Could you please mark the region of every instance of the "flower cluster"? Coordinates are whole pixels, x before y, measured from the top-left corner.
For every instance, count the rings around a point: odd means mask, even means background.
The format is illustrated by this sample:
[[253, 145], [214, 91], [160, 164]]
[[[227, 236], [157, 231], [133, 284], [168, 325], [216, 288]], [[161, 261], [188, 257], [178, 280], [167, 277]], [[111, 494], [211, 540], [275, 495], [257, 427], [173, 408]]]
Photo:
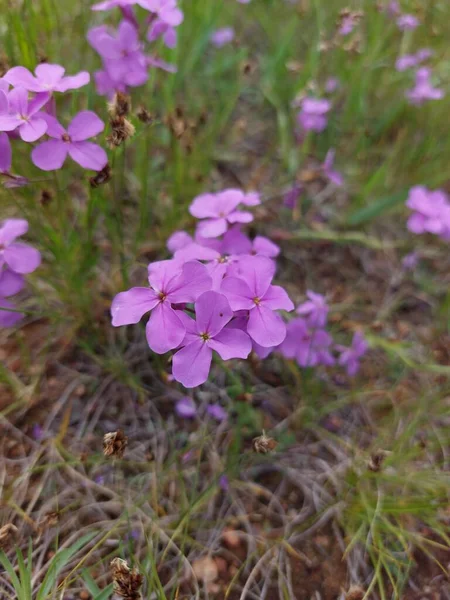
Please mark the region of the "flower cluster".
[[260, 204], [258, 193], [246, 193], [236, 189], [230, 189], [214, 194], [201, 194], [190, 205], [190, 213], [199, 220], [194, 237], [183, 231], [174, 233], [168, 241], [168, 248], [173, 254], [173, 259], [152, 263], [148, 267], [149, 287], [137, 287], [120, 293], [114, 298], [111, 309], [113, 326], [137, 323], [145, 313], [152, 311], [146, 327], [147, 342], [153, 351], [160, 354], [173, 350], [173, 378], [187, 387], [195, 387], [207, 381], [214, 350], [224, 360], [235, 358], [247, 358], [252, 349], [263, 355], [283, 342], [286, 336], [286, 325], [277, 310], [291, 311], [295, 307], [283, 288], [272, 283], [276, 269], [274, 259], [281, 250], [267, 238], [259, 236], [252, 240], [241, 230], [241, 224], [252, 222], [254, 214], [242, 209]]
[[87, 36], [88, 42], [98, 53], [102, 60], [102, 69], [93, 73], [98, 93], [110, 98], [117, 92], [126, 93], [130, 88], [142, 86], [149, 78], [149, 67], [158, 67], [170, 72], [175, 72], [176, 68], [153, 55], [146, 53], [144, 41], [140, 39], [138, 20], [132, 5], [138, 5], [147, 11], [148, 15], [145, 22], [146, 30], [146, 41], [151, 43], [161, 38], [167, 47], [174, 48], [177, 42], [177, 36], [176, 27], [183, 22], [183, 14], [177, 5], [177, 0], [107, 0], [92, 6], [94, 11], [104, 11], [117, 7], [121, 8], [123, 19], [116, 29], [103, 25], [90, 29]]
[[416, 186], [410, 189], [407, 201], [406, 206], [413, 211], [412, 215], [408, 219], [407, 226], [410, 231], [417, 234], [430, 233], [437, 235], [446, 241], [450, 240], [450, 202], [445, 192], [441, 190], [432, 191], [423, 186]]
[[413, 88], [406, 91], [405, 95], [411, 104], [418, 106], [429, 100], [436, 100], [444, 98], [444, 93], [441, 89], [434, 87], [430, 80], [431, 76], [431, 70], [426, 67], [420, 67], [415, 74], [415, 84]]
[[297, 121], [302, 130], [307, 131], [312, 131], [321, 132], [327, 127], [327, 114], [331, 108], [331, 104], [329, 100], [325, 99], [319, 99], [308, 97], [303, 99], [300, 110], [297, 116]]
[[25, 284], [24, 275], [33, 272], [39, 265], [41, 260], [40, 253], [32, 247], [15, 239], [25, 234], [28, 230], [28, 224], [26, 220], [20, 219], [7, 219], [0, 226], [0, 326], [6, 327], [13, 325], [23, 317], [22, 313], [15, 311], [15, 306], [7, 298], [16, 294], [22, 290]]
[[43, 63], [37, 66], [33, 74], [27, 69], [21, 66], [11, 68], [0, 81], [0, 174], [5, 180], [5, 187], [16, 187], [28, 184], [28, 179], [11, 173], [12, 159], [11, 139], [21, 138], [25, 143], [33, 143], [47, 135], [50, 139], [34, 147], [31, 156], [33, 163], [42, 170], [53, 170], [61, 168], [67, 155], [84, 168], [99, 171], [107, 164], [106, 152], [99, 146], [86, 140], [100, 133], [104, 127], [103, 123], [92, 111], [82, 111], [76, 115], [66, 131], [58, 121], [56, 115], [55, 93], [62, 93], [82, 87], [90, 81], [88, 72], [81, 72], [73, 76], [66, 76], [64, 68], [60, 65]]

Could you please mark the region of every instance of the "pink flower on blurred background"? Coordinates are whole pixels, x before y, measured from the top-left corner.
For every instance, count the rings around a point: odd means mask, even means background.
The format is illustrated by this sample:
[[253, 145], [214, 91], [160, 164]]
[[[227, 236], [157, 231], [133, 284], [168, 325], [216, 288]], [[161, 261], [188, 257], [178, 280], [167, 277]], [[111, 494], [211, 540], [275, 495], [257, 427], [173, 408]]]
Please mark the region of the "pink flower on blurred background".
[[17, 130], [23, 141], [28, 142], [33, 142], [43, 136], [47, 129], [47, 124], [38, 111], [47, 103], [50, 97], [48, 93], [37, 93], [33, 99], [28, 100], [28, 92], [22, 87], [16, 87], [7, 94], [0, 90], [0, 131], [4, 131], [11, 132]]
[[401, 72], [413, 67], [414, 67], [427, 60], [433, 55], [433, 51], [429, 49], [425, 48], [418, 51], [417, 53], [409, 55], [403, 55], [398, 58], [396, 62], [396, 70]]
[[103, 148], [94, 143], [86, 141], [102, 132], [104, 128], [104, 123], [93, 111], [82, 111], [73, 118], [66, 131], [54, 116], [42, 114], [48, 125], [47, 134], [54, 139], [42, 142], [34, 148], [31, 155], [33, 163], [39, 168], [46, 171], [56, 170], [62, 167], [68, 155], [83, 168], [99, 171], [107, 164], [107, 155]]
[[242, 202], [242, 193], [238, 190], [229, 189], [215, 194], [207, 193], [196, 197], [191, 204], [189, 210], [192, 216], [205, 220], [198, 224], [198, 232], [202, 237], [213, 238], [220, 236], [227, 231], [229, 224], [242, 223], [248, 223], [253, 221], [253, 216], [250, 212], [237, 210], [238, 205]]
[[306, 293], [308, 300], [297, 307], [296, 313], [307, 318], [308, 324], [312, 327], [323, 327], [326, 325], [329, 307], [324, 296], [309, 290]]
[[197, 409], [196, 405], [194, 401], [191, 397], [186, 396], [177, 401], [175, 407], [175, 411], [181, 418], [185, 418], [190, 419], [195, 417], [197, 413]]
[[431, 74], [431, 70], [425, 67], [421, 67], [416, 73], [415, 82], [415, 87], [409, 90], [405, 94], [408, 99], [409, 99], [410, 103], [417, 106], [422, 104], [428, 100], [436, 100], [441, 99], [445, 96], [443, 90], [434, 87], [430, 80]]
[[219, 48], [224, 46], [230, 43], [234, 38], [234, 32], [233, 28], [229, 27], [223, 27], [225, 28], [218, 29], [213, 32], [210, 37], [210, 41], [214, 46]]
[[186, 336], [182, 342], [183, 348], [173, 356], [173, 377], [186, 387], [195, 387], [205, 382], [209, 375], [213, 350], [217, 352], [224, 361], [234, 358], [247, 358], [251, 350], [251, 342], [249, 337], [243, 330], [225, 327], [233, 316], [233, 312], [225, 296], [213, 291], [207, 291], [198, 298], [196, 304], [196, 321], [187, 316], [183, 319], [186, 329]]
[[342, 175], [337, 171], [333, 169], [334, 160], [335, 156], [335, 149], [330, 149], [327, 153], [325, 160], [322, 166], [322, 170], [325, 176], [330, 182], [334, 183], [337, 187], [341, 187], [344, 182]]
[[16, 310], [12, 311], [6, 309], [15, 309], [14, 304], [5, 299], [21, 291], [24, 285], [24, 279], [22, 275], [14, 272], [7, 268], [2, 271], [0, 269], [0, 327], [9, 327], [13, 326], [25, 316]]
[[397, 18], [397, 25], [401, 31], [413, 30], [415, 29], [420, 25], [420, 21], [414, 15], [408, 14], [403, 14]]
[[450, 240], [450, 203], [446, 193], [440, 190], [431, 191], [423, 186], [416, 186], [410, 189], [406, 205], [414, 213], [408, 218], [407, 226], [410, 231], [417, 234], [430, 233], [437, 235], [446, 240]]
[[72, 89], [77, 89], [89, 83], [90, 79], [89, 73], [85, 71], [80, 72], [73, 76], [65, 76], [65, 70], [61, 65], [44, 63], [38, 65], [35, 69], [35, 76], [25, 67], [19, 66], [11, 68], [4, 76], [4, 80], [15, 87], [19, 86], [31, 92], [65, 92]]
[[311, 327], [305, 319], [299, 317], [292, 320], [288, 323], [286, 337], [279, 349], [283, 356], [287, 358], [295, 358], [300, 367], [313, 367], [322, 364], [327, 366], [331, 366], [335, 364], [335, 360], [330, 351], [333, 341], [331, 336], [324, 330]]
[[297, 120], [302, 129], [306, 131], [312, 131], [321, 132], [327, 127], [327, 114], [331, 108], [331, 103], [325, 99], [317, 99], [309, 97], [302, 100], [301, 109], [297, 116]]
[[358, 372], [360, 365], [360, 359], [364, 356], [368, 349], [368, 344], [364, 337], [360, 332], [356, 332], [353, 337], [351, 346], [348, 348], [344, 346], [337, 345], [336, 348], [341, 354], [338, 360], [338, 364], [345, 367], [349, 376], [354, 376]]

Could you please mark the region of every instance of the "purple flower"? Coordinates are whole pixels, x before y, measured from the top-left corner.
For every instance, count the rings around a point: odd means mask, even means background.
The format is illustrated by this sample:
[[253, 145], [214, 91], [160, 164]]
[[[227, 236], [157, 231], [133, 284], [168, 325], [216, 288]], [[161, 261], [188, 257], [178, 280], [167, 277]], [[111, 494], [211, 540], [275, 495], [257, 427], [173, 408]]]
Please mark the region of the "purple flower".
[[283, 205], [289, 209], [294, 210], [297, 206], [297, 204], [303, 190], [301, 184], [295, 183], [285, 194], [283, 200]]
[[99, 53], [104, 62], [105, 70], [112, 81], [128, 86], [140, 86], [148, 80], [147, 63], [146, 58], [142, 51], [137, 29], [127, 20], [122, 20], [118, 27], [116, 35], [112, 35], [106, 26], [95, 27], [88, 32], [87, 38], [92, 47]]
[[53, 139], [41, 143], [33, 149], [31, 156], [34, 164], [39, 168], [45, 171], [57, 170], [62, 167], [68, 155], [83, 168], [99, 171], [106, 165], [108, 159], [105, 150], [96, 144], [85, 140], [97, 135], [103, 131], [105, 125], [98, 116], [91, 111], [82, 111], [73, 118], [66, 131], [56, 118], [50, 115], [42, 113], [48, 126], [47, 133]]
[[166, 245], [168, 250], [173, 253], [177, 252], [176, 251], [184, 248], [194, 242], [191, 235], [184, 231], [175, 231], [169, 238]]
[[20, 66], [11, 68], [4, 76], [4, 80], [15, 87], [22, 87], [31, 92], [65, 92], [71, 89], [77, 89], [87, 84], [90, 80], [89, 72], [83, 71], [73, 76], [64, 76], [65, 70], [61, 65], [44, 63], [38, 65], [35, 70], [35, 77], [27, 68]]
[[326, 114], [331, 110], [331, 103], [325, 99], [305, 98], [302, 102], [300, 111], [297, 116], [297, 120], [302, 129], [306, 131], [312, 131], [321, 132], [327, 127], [327, 118]]
[[206, 409], [207, 414], [216, 420], [220, 422], [221, 422], [227, 419], [228, 415], [226, 411], [221, 405], [217, 404], [209, 404]]
[[415, 54], [408, 55], [404, 55], [399, 57], [396, 62], [396, 70], [400, 72], [404, 71], [408, 69], [416, 66], [422, 62], [426, 61], [431, 57], [433, 53], [430, 49], [425, 48], [420, 50]]
[[202, 237], [209, 238], [214, 238], [219, 236], [226, 232], [229, 224], [242, 223], [248, 223], [253, 221], [253, 215], [246, 211], [241, 211], [237, 210], [238, 205], [242, 202], [243, 195], [240, 190], [229, 189], [215, 194], [206, 193], [196, 197], [191, 204], [189, 210], [194, 217], [205, 220], [198, 225], [198, 232]]
[[205, 382], [208, 378], [212, 357], [212, 351], [215, 350], [224, 361], [234, 358], [247, 358], [251, 350], [251, 341], [247, 334], [241, 330], [225, 327], [233, 316], [233, 312], [225, 296], [213, 291], [209, 291], [202, 294], [196, 302], [196, 321], [185, 315], [184, 321], [186, 328], [186, 334], [182, 343], [184, 347], [173, 356], [173, 372], [174, 378], [186, 387], [195, 387]]
[[323, 295], [308, 290], [306, 294], [309, 300], [298, 306], [296, 313], [303, 316], [306, 316], [308, 324], [312, 327], [323, 327], [326, 325], [329, 308]]
[[219, 486], [224, 492], [228, 492], [229, 488], [229, 479], [227, 475], [224, 474], [219, 477]]
[[43, 435], [43, 428], [38, 424], [34, 424], [32, 428], [31, 434], [34, 440], [38, 441], [42, 439]]
[[15, 305], [7, 300], [0, 296], [0, 327], [11, 327], [21, 320], [24, 316], [23, 314], [15, 310]]
[[234, 38], [234, 30], [230, 26], [215, 30], [211, 35], [210, 38], [211, 43], [216, 47], [220, 48], [230, 43]]
[[329, 351], [332, 344], [332, 339], [330, 335], [322, 329], [315, 329], [310, 327], [306, 320], [302, 318], [297, 318], [290, 321], [287, 326], [287, 335], [279, 350], [286, 358], [295, 358], [300, 367], [313, 367], [322, 364], [327, 366], [331, 366], [335, 364], [335, 360]]
[[182, 418], [192, 418], [196, 416], [197, 412], [197, 408], [192, 398], [186, 396], [177, 401], [175, 408], [176, 413]]
[[19, 237], [25, 234], [28, 230], [28, 224], [26, 220], [20, 219], [8, 219], [1, 224], [0, 229], [0, 272], [4, 265], [16, 273], [25, 274], [33, 272], [39, 265], [41, 261], [40, 253], [34, 248], [26, 244], [14, 241]]
[[335, 77], [330, 77], [326, 80], [325, 85], [325, 91], [328, 93], [332, 93], [338, 89], [340, 85], [339, 79]]
[[322, 169], [324, 174], [329, 181], [333, 183], [338, 187], [342, 186], [344, 182], [342, 175], [338, 172], [333, 169], [333, 165], [335, 156], [335, 149], [330, 149], [327, 153], [324, 163], [322, 165]]
[[336, 346], [336, 348], [341, 353], [338, 362], [340, 365], [345, 367], [349, 376], [353, 376], [358, 372], [360, 364], [359, 362], [361, 357], [367, 352], [368, 344], [364, 337], [360, 332], [356, 332], [353, 337], [352, 343], [350, 348], [342, 346]]
[[25, 316], [17, 311], [7, 310], [15, 308], [14, 304], [4, 299], [19, 292], [24, 287], [24, 280], [23, 276], [7, 268], [2, 271], [0, 269], [0, 327], [9, 327], [13, 326]]
[[145, 313], [152, 311], [150, 319], [146, 327], [146, 334], [149, 347], [158, 354], [162, 354], [177, 347], [182, 343], [186, 333], [185, 321], [183, 312], [172, 308], [172, 304], [179, 304], [193, 302], [204, 292], [211, 288], [211, 279], [208, 274], [205, 266], [197, 262], [188, 262], [181, 266], [178, 262], [169, 260], [149, 265], [149, 278], [150, 288], [136, 287], [116, 295], [111, 306], [112, 322], [113, 326], [118, 326], [138, 323]]
[[405, 95], [413, 105], [419, 105], [428, 100], [434, 100], [441, 99], [445, 96], [443, 90], [434, 87], [430, 81], [431, 73], [430, 69], [423, 67], [416, 71], [415, 87], [407, 91]]
[[349, 35], [353, 30], [359, 19], [354, 16], [355, 15], [350, 14], [343, 17], [338, 32], [339, 35], [345, 36]]
[[263, 347], [270, 347], [279, 345], [284, 339], [286, 335], [286, 327], [281, 317], [273, 311], [280, 309], [288, 311], [293, 310], [294, 306], [283, 288], [271, 284], [275, 271], [275, 263], [266, 257], [257, 256], [244, 258], [233, 266], [232, 275], [225, 278], [222, 283], [221, 290], [227, 297], [233, 310], [249, 310], [247, 332], [256, 343]]
[[153, 13], [156, 14], [159, 19], [170, 26], [175, 27], [181, 24], [183, 20], [183, 12], [178, 8], [176, 0], [140, 0], [138, 4]]
[[174, 27], [168, 24], [161, 19], [157, 18], [151, 24], [147, 33], [147, 40], [151, 42], [155, 41], [161, 37], [162, 37], [165, 45], [170, 48], [175, 48], [177, 43], [177, 33]]
[[8, 95], [3, 91], [0, 90], [0, 131], [12, 131], [17, 130], [22, 140], [26, 142], [33, 142], [43, 136], [47, 129], [47, 124], [38, 111], [49, 101], [49, 93], [38, 93], [32, 100], [28, 101], [28, 93], [22, 86], [11, 90]]
[[397, 25], [399, 29], [403, 31], [412, 30], [416, 29], [420, 25], [420, 21], [413, 15], [409, 14], [405, 14], [397, 17]]
[[431, 191], [423, 186], [416, 186], [410, 189], [406, 206], [415, 212], [408, 219], [407, 226], [410, 231], [417, 234], [422, 234], [426, 232], [438, 235], [445, 240], [450, 239], [450, 203], [445, 193], [441, 190]]
[[420, 257], [418, 253], [419, 252], [414, 251], [414, 252], [409, 253], [404, 256], [401, 262], [402, 266], [402, 268], [406, 271], [414, 270], [416, 267], [419, 261]]

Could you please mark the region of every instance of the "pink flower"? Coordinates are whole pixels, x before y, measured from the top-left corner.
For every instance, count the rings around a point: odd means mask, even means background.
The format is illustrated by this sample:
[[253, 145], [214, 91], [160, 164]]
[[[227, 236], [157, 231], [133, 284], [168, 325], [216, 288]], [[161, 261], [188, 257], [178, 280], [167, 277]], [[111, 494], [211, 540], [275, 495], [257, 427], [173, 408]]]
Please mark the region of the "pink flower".
[[410, 189], [406, 206], [415, 212], [408, 219], [407, 226], [410, 231], [417, 234], [428, 233], [439, 235], [442, 239], [446, 240], [450, 239], [450, 203], [446, 194], [440, 190], [431, 191], [423, 186], [416, 186]]
[[289, 322], [287, 326], [287, 334], [285, 339], [278, 350], [287, 358], [295, 358], [300, 367], [313, 367], [322, 364], [327, 366], [331, 366], [335, 364], [335, 360], [329, 351], [332, 344], [332, 338], [327, 332], [322, 329], [311, 328], [307, 321], [301, 318], [296, 318]]
[[19, 292], [24, 287], [24, 279], [22, 275], [14, 272], [7, 268], [6, 270], [0, 271], [0, 327], [10, 327], [14, 325], [23, 318], [23, 314], [15, 310], [13, 311], [7, 309], [15, 309], [14, 304], [4, 299]]
[[247, 334], [241, 330], [225, 327], [233, 317], [233, 312], [225, 296], [213, 291], [209, 291], [202, 294], [196, 301], [196, 321], [185, 315], [183, 320], [186, 327], [186, 334], [182, 343], [184, 347], [173, 356], [173, 372], [174, 378], [186, 387], [195, 387], [205, 382], [209, 374], [213, 350], [217, 352], [224, 361], [234, 358], [247, 358], [251, 350], [251, 341]]
[[149, 347], [158, 354], [162, 354], [179, 346], [185, 337], [186, 331], [184, 313], [173, 308], [171, 304], [179, 304], [193, 302], [204, 292], [211, 288], [211, 279], [208, 274], [205, 266], [197, 262], [188, 262], [181, 266], [177, 261], [170, 260], [149, 264], [149, 278], [150, 288], [136, 287], [120, 293], [114, 298], [111, 309], [113, 327], [138, 323], [144, 314], [152, 310], [151, 315], [146, 327], [146, 334]]
[[335, 149], [330, 149], [327, 153], [325, 160], [322, 166], [323, 173], [330, 182], [334, 183], [337, 187], [341, 187], [344, 182], [342, 175], [338, 172], [333, 169], [334, 160], [335, 156]]
[[38, 93], [32, 100], [28, 101], [28, 92], [22, 87], [17, 87], [7, 94], [0, 90], [0, 131], [5, 131], [9, 132], [17, 130], [22, 140], [26, 142], [33, 142], [43, 136], [47, 129], [47, 124], [38, 111], [47, 103], [50, 97], [48, 93]]
[[429, 100], [436, 100], [441, 99], [445, 96], [443, 90], [434, 87], [430, 81], [431, 73], [430, 69], [423, 67], [418, 69], [416, 73], [415, 87], [412, 89], [407, 91], [405, 95], [413, 105], [420, 105]]
[[182, 418], [194, 418], [197, 413], [197, 408], [193, 399], [187, 396], [186, 396], [177, 401], [175, 406], [175, 410], [178, 415]]
[[353, 376], [358, 372], [361, 358], [367, 351], [369, 346], [363, 335], [359, 332], [356, 332], [353, 337], [352, 343], [350, 348], [345, 347], [340, 345], [335, 347], [341, 352], [341, 354], [338, 360], [339, 365], [344, 366], [346, 368], [348, 375]]
[[314, 292], [309, 289], [306, 294], [309, 300], [298, 306], [295, 313], [307, 317], [308, 325], [312, 327], [323, 327], [326, 325], [329, 308], [323, 295]]
[[242, 259], [232, 267], [231, 275], [224, 278], [221, 288], [221, 292], [226, 295], [233, 310], [249, 310], [249, 317], [247, 327], [247, 332], [256, 343], [263, 347], [270, 347], [279, 345], [284, 339], [286, 335], [286, 327], [280, 316], [273, 311], [280, 309], [291, 311], [295, 307], [283, 288], [271, 284], [275, 271], [275, 263], [266, 257], [255, 256]]
[[404, 71], [408, 69], [416, 66], [422, 62], [426, 61], [431, 57], [433, 53], [430, 49], [425, 48], [420, 50], [415, 54], [409, 55], [404, 55], [399, 57], [396, 62], [396, 70], [400, 72]]
[[211, 43], [216, 47], [220, 48], [230, 43], [234, 38], [234, 30], [230, 26], [215, 30], [211, 35], [210, 38]]
[[405, 14], [397, 17], [397, 25], [401, 31], [413, 30], [416, 29], [420, 25], [420, 21], [413, 15], [409, 14]]
[[301, 107], [301, 111], [298, 113], [297, 118], [299, 124], [303, 130], [321, 132], [327, 127], [327, 118], [326, 114], [331, 110], [331, 103], [325, 99], [305, 98], [302, 102]]
[[99, 171], [107, 164], [107, 156], [105, 150], [96, 144], [85, 140], [97, 135], [103, 131], [105, 125], [93, 111], [82, 111], [73, 118], [66, 131], [56, 119], [50, 115], [42, 113], [43, 117], [48, 125], [47, 134], [54, 139], [43, 142], [33, 149], [31, 156], [34, 164], [39, 168], [45, 171], [57, 170], [62, 167], [68, 155], [83, 168]]
[[238, 206], [243, 200], [243, 193], [239, 190], [230, 189], [214, 194], [208, 193], [197, 196], [191, 204], [189, 210], [194, 217], [205, 220], [198, 225], [198, 232], [202, 237], [209, 238], [214, 238], [219, 236], [227, 231], [229, 224], [242, 223], [248, 223], [253, 221], [253, 216], [250, 212], [236, 210]]
[[172, 27], [175, 27], [181, 24], [183, 20], [183, 12], [178, 8], [176, 0], [141, 0], [137, 3], [151, 12], [156, 14], [161, 21]]
[[41, 261], [40, 253], [34, 248], [24, 243], [16, 242], [17, 238], [25, 234], [28, 230], [28, 221], [21, 219], [8, 219], [1, 224], [0, 229], [0, 274], [3, 266], [6, 266], [12, 271], [19, 274], [25, 274], [30, 273], [38, 267]]
[[167, 47], [172, 48], [176, 47], [177, 41], [177, 33], [174, 27], [169, 25], [161, 19], [157, 18], [151, 24], [147, 33], [147, 40], [151, 42], [155, 41], [161, 37], [163, 38], [164, 43]]
[[4, 80], [13, 86], [17, 87], [19, 86], [31, 92], [65, 92], [72, 89], [77, 89], [87, 84], [90, 80], [89, 72], [83, 71], [73, 76], [64, 76], [65, 70], [61, 65], [44, 63], [38, 65], [35, 70], [35, 76], [25, 67], [19, 66], [11, 68], [4, 76]]

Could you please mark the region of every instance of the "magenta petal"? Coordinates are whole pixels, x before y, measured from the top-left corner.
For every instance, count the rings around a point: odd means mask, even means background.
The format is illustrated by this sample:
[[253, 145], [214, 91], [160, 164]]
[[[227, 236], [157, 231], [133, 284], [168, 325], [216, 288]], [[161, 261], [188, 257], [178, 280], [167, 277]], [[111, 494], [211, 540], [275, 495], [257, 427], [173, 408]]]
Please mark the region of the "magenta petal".
[[34, 148], [31, 154], [32, 162], [39, 168], [45, 171], [57, 170], [61, 168], [67, 156], [69, 145], [59, 140], [50, 140], [43, 142]]
[[149, 288], [139, 287], [135, 287], [127, 291], [117, 294], [113, 300], [111, 307], [112, 323], [113, 326], [118, 326], [138, 323], [144, 314], [154, 308], [160, 301], [159, 297], [154, 291]]
[[197, 413], [197, 408], [193, 399], [186, 396], [177, 401], [175, 406], [175, 410], [178, 415], [183, 418], [194, 418]]
[[197, 231], [198, 234], [206, 238], [213, 238], [218, 237], [227, 231], [228, 226], [226, 218], [214, 218], [212, 219], [208, 219], [198, 224]]
[[25, 284], [25, 281], [23, 276], [10, 270], [11, 269], [6, 269], [0, 272], [0, 297], [7, 297], [16, 294], [22, 290]]
[[173, 259], [171, 260], [166, 260], [153, 262], [148, 265], [149, 283], [156, 291], [166, 293], [169, 286], [175, 287], [173, 282], [181, 275], [181, 269], [183, 265], [179, 262]]
[[[5, 90], [0, 87], [0, 114], [5, 115], [9, 112], [9, 103], [7, 95], [7, 89], [6, 90]], [[3, 84], [3, 82], [0, 78], [0, 84]], [[6, 82], [6, 87], [8, 88], [9, 87], [7, 83]]]
[[8, 172], [11, 168], [12, 157], [12, 153], [10, 141], [8, 135], [5, 133], [0, 133], [0, 172]]
[[197, 327], [198, 333], [206, 333], [211, 337], [216, 336], [231, 319], [233, 315], [233, 312], [226, 297], [222, 294], [213, 291], [209, 291], [202, 294], [198, 299], [195, 305], [196, 313]]
[[47, 122], [43, 119], [37, 118], [33, 118], [23, 124], [19, 129], [19, 134], [22, 140], [26, 142], [32, 142], [36, 141], [44, 135], [47, 129]]
[[249, 336], [243, 330], [229, 328], [225, 328], [212, 338], [209, 343], [210, 347], [218, 353], [223, 360], [228, 360], [234, 358], [239, 358], [246, 359], [248, 356], [252, 348], [252, 344]]
[[195, 217], [200, 219], [205, 218], [217, 217], [219, 215], [216, 208], [215, 197], [213, 194], [206, 193], [208, 194], [202, 194], [196, 197], [192, 202], [189, 208], [190, 214]]
[[179, 8], [175, 7], [164, 7], [159, 11], [159, 15], [161, 19], [169, 25], [175, 27], [181, 24], [183, 20], [183, 12]]
[[286, 336], [286, 326], [280, 316], [268, 308], [260, 305], [255, 307], [250, 313], [247, 329], [248, 333], [256, 343], [264, 347], [277, 346], [282, 343]]
[[35, 74], [41, 81], [50, 86], [53, 86], [59, 82], [63, 77], [65, 73], [65, 69], [61, 66], [57, 64], [43, 63], [38, 65], [35, 69]]
[[192, 236], [185, 231], [175, 231], [168, 239], [166, 245], [167, 249], [174, 254], [176, 251], [186, 247], [193, 242]]
[[4, 260], [11, 270], [21, 274], [32, 273], [40, 264], [41, 260], [41, 256], [38, 250], [26, 244], [15, 242], [5, 248], [4, 253]]
[[229, 223], [247, 223], [252, 222], [254, 218], [252, 214], [250, 212], [242, 211], [234, 211], [228, 215], [227, 219]]
[[6, 309], [14, 309], [15, 307], [12, 303], [0, 297], [0, 327], [10, 327], [14, 325], [23, 318], [24, 315], [22, 313], [9, 311]]
[[1, 224], [0, 229], [0, 245], [6, 245], [14, 241], [18, 237], [23, 236], [28, 230], [28, 222], [23, 219], [7, 219]]
[[36, 114], [40, 109], [46, 105], [49, 100], [51, 96], [48, 92], [42, 92], [36, 94], [33, 99], [30, 100], [28, 104], [28, 116], [30, 117]]
[[107, 164], [108, 160], [106, 152], [98, 145], [94, 143], [85, 141], [73, 143], [68, 145], [68, 152], [71, 158], [81, 166], [84, 168], [99, 171]]
[[250, 289], [253, 297], [262, 298], [271, 284], [276, 268], [275, 262], [264, 256], [252, 256], [254, 257], [242, 258], [233, 270], [233, 274], [245, 281]]
[[95, 136], [102, 132], [104, 129], [104, 123], [94, 112], [86, 110], [78, 113], [71, 122], [68, 127], [68, 132], [71, 138], [72, 142], [77, 142], [86, 140]]
[[90, 82], [90, 74], [86, 71], [82, 71], [75, 75], [71, 76], [64, 77], [62, 81], [55, 87], [56, 91], [63, 92], [74, 89], [78, 89], [86, 85]]
[[202, 384], [207, 380], [210, 370], [212, 355], [212, 351], [207, 344], [200, 340], [198, 340], [186, 346], [180, 350], [173, 356], [172, 371], [174, 378], [188, 388], [195, 387]]
[[157, 305], [152, 312], [150, 319], [146, 327], [146, 335], [149, 346], [155, 353], [163, 354], [179, 346], [182, 342], [186, 333], [185, 326], [175, 310], [174, 311], [168, 302], [162, 302]]
[[276, 257], [280, 252], [280, 247], [267, 238], [262, 236], [258, 236], [254, 238], [253, 247], [253, 254], [260, 255], [272, 258]]
[[23, 124], [23, 120], [20, 119], [15, 116], [11, 115], [4, 114], [0, 114], [0, 131], [12, 131]]
[[244, 280], [233, 277], [224, 277], [220, 290], [227, 298], [233, 311], [240, 310], [250, 310], [254, 305], [253, 296], [252, 292]]
[[181, 276], [171, 282], [167, 286], [167, 293], [171, 302], [177, 303], [192, 302], [196, 301], [200, 294], [211, 289], [212, 281], [204, 264], [193, 261], [183, 264], [182, 269]]
[[13, 86], [16, 87], [22, 87], [29, 91], [36, 92], [41, 91], [42, 87], [36, 79], [29, 70], [22, 66], [18, 66], [10, 69], [3, 77], [3, 79]]
[[290, 299], [286, 291], [282, 287], [278, 286], [271, 285], [268, 289], [261, 302], [261, 304], [268, 308], [272, 310], [282, 309], [288, 311], [292, 311], [294, 308], [294, 304]]
[[187, 246], [175, 251], [174, 258], [183, 260], [184, 262], [195, 260], [212, 260], [220, 258], [220, 254], [215, 250], [211, 248], [206, 247], [194, 242], [190, 242]]
[[56, 118], [56, 117], [46, 112], [40, 112], [35, 115], [40, 118], [45, 120], [47, 124], [47, 129], [46, 134], [49, 136], [60, 140], [66, 131]]
[[28, 92], [25, 88], [21, 87], [17, 87], [12, 89], [8, 96], [8, 100], [11, 108], [11, 112], [16, 112], [22, 115], [28, 115]]

